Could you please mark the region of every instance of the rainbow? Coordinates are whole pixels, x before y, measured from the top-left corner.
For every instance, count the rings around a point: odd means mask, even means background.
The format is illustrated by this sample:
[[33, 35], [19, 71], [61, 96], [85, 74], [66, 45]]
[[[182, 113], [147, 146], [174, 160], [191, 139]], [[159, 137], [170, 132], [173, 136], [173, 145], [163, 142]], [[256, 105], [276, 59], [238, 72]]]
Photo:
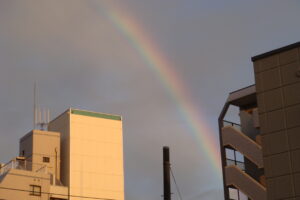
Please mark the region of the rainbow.
[[206, 124], [204, 119], [191, 99], [188, 93], [188, 89], [167, 59], [156, 44], [137, 22], [136, 19], [132, 18], [128, 13], [125, 14], [122, 10], [117, 8], [117, 6], [111, 7], [108, 6], [99, 8], [101, 12], [118, 31], [124, 35], [131, 45], [137, 52], [149, 68], [151, 70], [156, 74], [167, 92], [177, 104], [178, 110], [182, 117], [186, 120], [191, 131], [190, 131], [196, 139], [199, 144], [200, 148], [204, 151], [212, 166], [215, 168], [216, 176], [220, 178], [221, 176], [220, 154], [217, 142], [213, 132]]

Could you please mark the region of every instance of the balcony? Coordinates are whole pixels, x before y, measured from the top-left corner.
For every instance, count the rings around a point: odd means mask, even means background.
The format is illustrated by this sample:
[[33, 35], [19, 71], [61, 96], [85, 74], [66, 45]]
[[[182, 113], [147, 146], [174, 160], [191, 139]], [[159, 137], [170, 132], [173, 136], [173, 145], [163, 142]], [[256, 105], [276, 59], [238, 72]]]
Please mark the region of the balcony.
[[256, 164], [258, 168], [263, 168], [263, 166], [262, 149], [260, 145], [251, 139], [241, 131], [241, 126], [235, 123], [234, 123], [226, 121], [224, 122], [224, 126], [222, 129], [222, 134], [223, 146], [226, 148], [234, 149], [242, 154], [250, 160], [255, 164]]
[[4, 165], [0, 168], [0, 176], [5, 175], [9, 170], [14, 169], [29, 171], [33, 171], [34, 172], [47, 174], [48, 172], [48, 167], [45, 165], [34, 163], [31, 162], [24, 159], [20, 159], [16, 158], [17, 159], [12, 160]]

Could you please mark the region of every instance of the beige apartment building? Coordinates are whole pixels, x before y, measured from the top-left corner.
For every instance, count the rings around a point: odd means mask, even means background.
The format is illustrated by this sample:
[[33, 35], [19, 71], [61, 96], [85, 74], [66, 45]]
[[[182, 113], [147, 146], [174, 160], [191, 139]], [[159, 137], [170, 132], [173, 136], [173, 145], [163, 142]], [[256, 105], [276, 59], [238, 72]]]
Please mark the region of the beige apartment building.
[[[300, 200], [300, 42], [251, 58], [254, 64], [255, 80], [256, 84], [230, 93], [221, 113], [219, 119], [220, 137], [224, 190], [225, 199], [280, 200]], [[224, 120], [230, 106], [238, 107], [239, 111], [240, 124], [229, 122]]]
[[93, 112], [75, 109], [68, 109], [48, 124], [48, 130], [34, 130], [22, 137], [20, 140], [19, 156], [15, 158], [6, 164], [2, 164], [0, 170], [0, 200], [67, 200], [124, 200], [123, 148], [122, 121], [120, 116]]

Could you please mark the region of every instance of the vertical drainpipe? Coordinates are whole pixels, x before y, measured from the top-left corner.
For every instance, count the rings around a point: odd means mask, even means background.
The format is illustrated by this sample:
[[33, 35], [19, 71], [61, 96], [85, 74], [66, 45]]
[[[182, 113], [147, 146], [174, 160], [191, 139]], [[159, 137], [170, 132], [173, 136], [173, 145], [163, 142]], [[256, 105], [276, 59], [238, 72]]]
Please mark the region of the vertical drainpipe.
[[171, 192], [170, 175], [170, 160], [169, 151], [169, 147], [165, 146], [163, 148], [163, 169], [164, 187], [164, 200], [171, 200]]
[[57, 165], [58, 161], [57, 163], [58, 159], [57, 160], [58, 155], [57, 148], [55, 148], [55, 172], [54, 185], [56, 185], [57, 173]]

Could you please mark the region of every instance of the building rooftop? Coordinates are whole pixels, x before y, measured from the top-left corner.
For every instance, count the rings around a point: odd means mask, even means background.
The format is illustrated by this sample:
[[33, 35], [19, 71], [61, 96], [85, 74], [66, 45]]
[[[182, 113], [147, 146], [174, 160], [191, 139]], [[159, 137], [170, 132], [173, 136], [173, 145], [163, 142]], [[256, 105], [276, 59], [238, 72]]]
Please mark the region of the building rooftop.
[[50, 121], [54, 121], [55, 120], [64, 114], [68, 112], [71, 112], [69, 113], [74, 114], [86, 116], [100, 118], [108, 119], [121, 121], [122, 119], [123, 118], [119, 115], [104, 113], [97, 112], [84, 110], [72, 108], [70, 108], [68, 109]]
[[245, 106], [252, 105], [250, 104], [256, 103], [256, 92], [255, 85], [250, 85], [250, 86], [234, 91], [230, 93], [228, 98], [227, 101], [228, 102], [233, 105], [242, 107]]
[[71, 108], [71, 110], [70, 108], [71, 114], [75, 114], [87, 116], [101, 118], [116, 120], [121, 120], [121, 116], [117, 115], [115, 115], [103, 113], [94, 112], [90, 111], [75, 109]]
[[291, 44], [277, 49], [261, 54], [253, 57], [251, 59], [253, 62], [260, 59], [270, 56], [274, 54], [281, 53], [279, 52], [285, 51], [298, 47], [300, 47], [300, 42], [296, 42], [298, 43]]

